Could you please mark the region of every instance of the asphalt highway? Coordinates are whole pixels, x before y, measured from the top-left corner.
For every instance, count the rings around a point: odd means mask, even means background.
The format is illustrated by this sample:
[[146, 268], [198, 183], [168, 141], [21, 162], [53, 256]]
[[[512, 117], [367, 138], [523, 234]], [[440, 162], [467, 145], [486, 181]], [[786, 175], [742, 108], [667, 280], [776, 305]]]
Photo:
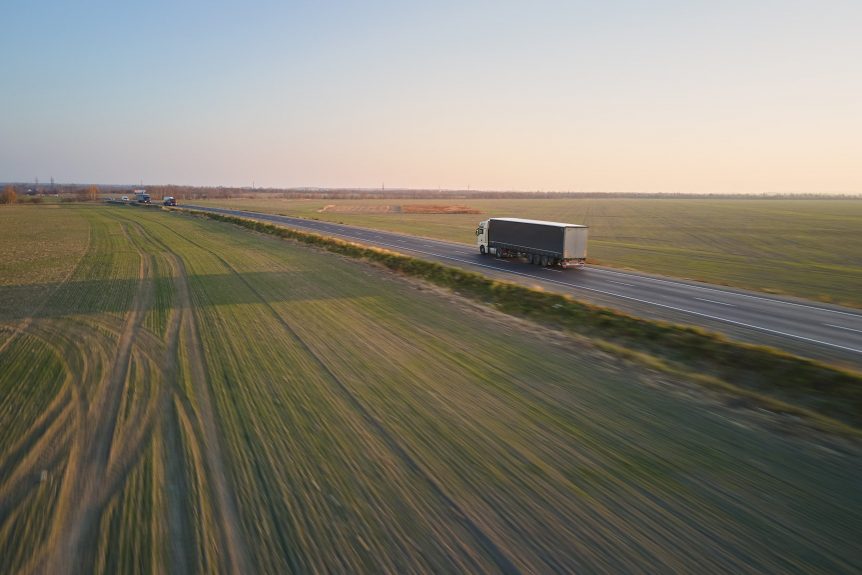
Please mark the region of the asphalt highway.
[[590, 265], [580, 269], [544, 268], [532, 265], [523, 260], [503, 259], [480, 255], [476, 246], [301, 218], [221, 208], [186, 205], [185, 208], [238, 216], [320, 233], [408, 254], [480, 272], [493, 277], [572, 295], [578, 299], [622, 310], [635, 315], [693, 325], [720, 332], [738, 340], [775, 347], [804, 356], [846, 365], [858, 369], [862, 364], [862, 312], [849, 308], [665, 277]]

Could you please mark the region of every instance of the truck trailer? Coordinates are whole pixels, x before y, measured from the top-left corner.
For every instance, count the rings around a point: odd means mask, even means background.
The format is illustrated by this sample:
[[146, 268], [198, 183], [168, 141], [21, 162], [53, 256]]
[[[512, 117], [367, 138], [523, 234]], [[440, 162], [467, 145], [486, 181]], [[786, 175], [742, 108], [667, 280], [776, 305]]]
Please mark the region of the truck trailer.
[[533, 264], [542, 266], [581, 267], [586, 263], [588, 226], [574, 224], [514, 218], [491, 218], [480, 223], [476, 231], [478, 248], [481, 254], [492, 254], [498, 257], [525, 257]]

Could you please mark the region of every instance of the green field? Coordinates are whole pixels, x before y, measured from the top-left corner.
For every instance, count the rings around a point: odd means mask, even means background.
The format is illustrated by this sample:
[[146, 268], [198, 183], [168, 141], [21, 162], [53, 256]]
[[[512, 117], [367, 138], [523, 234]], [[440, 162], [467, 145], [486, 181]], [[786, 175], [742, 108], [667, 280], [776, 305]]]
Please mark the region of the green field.
[[862, 457], [857, 446], [809, 435], [770, 415], [735, 408], [691, 386], [568, 338], [411, 282], [373, 266], [213, 221], [156, 210], [104, 206], [20, 207], [0, 208], [0, 573], [33, 572], [127, 573], [452, 572], [626, 572], [836, 573], [862, 570], [856, 538], [862, 530]]
[[[590, 229], [589, 255], [592, 262], [654, 273], [862, 307], [862, 200], [735, 200], [605, 199], [389, 200], [299, 200], [262, 197], [258, 199], [194, 201], [203, 205], [216, 205], [299, 216], [406, 233], [472, 244], [477, 223], [489, 217], [520, 217], [555, 220], [588, 225]], [[482, 214], [405, 214], [402, 207], [417, 204], [459, 204], [478, 209]], [[383, 206], [392, 206], [389, 212], [374, 211]]]

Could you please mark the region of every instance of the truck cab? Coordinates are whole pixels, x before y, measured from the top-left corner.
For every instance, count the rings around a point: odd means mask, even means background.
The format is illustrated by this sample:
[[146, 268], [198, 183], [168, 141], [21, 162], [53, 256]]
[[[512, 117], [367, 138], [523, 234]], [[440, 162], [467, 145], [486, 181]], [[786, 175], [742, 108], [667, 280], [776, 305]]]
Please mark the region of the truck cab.
[[488, 242], [488, 235], [487, 231], [488, 229], [489, 219], [479, 223], [479, 225], [476, 231], [477, 240], [477, 244], [479, 248], [480, 254], [484, 255], [489, 253]]

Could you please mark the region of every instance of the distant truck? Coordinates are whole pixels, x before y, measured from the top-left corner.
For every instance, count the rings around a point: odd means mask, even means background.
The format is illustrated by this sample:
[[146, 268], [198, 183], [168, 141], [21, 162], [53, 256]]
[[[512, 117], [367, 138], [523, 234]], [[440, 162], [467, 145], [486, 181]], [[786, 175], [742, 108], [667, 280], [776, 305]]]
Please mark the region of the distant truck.
[[476, 231], [478, 248], [481, 254], [493, 254], [499, 257], [525, 257], [533, 264], [542, 266], [583, 267], [587, 254], [587, 226], [574, 224], [514, 218], [491, 218], [480, 223]]
[[150, 204], [151, 199], [149, 194], [142, 190], [134, 190], [135, 198], [135, 202], [142, 204]]
[[166, 206], [175, 206], [177, 205], [176, 200], [174, 197], [168, 196], [163, 199], [163, 205]]

